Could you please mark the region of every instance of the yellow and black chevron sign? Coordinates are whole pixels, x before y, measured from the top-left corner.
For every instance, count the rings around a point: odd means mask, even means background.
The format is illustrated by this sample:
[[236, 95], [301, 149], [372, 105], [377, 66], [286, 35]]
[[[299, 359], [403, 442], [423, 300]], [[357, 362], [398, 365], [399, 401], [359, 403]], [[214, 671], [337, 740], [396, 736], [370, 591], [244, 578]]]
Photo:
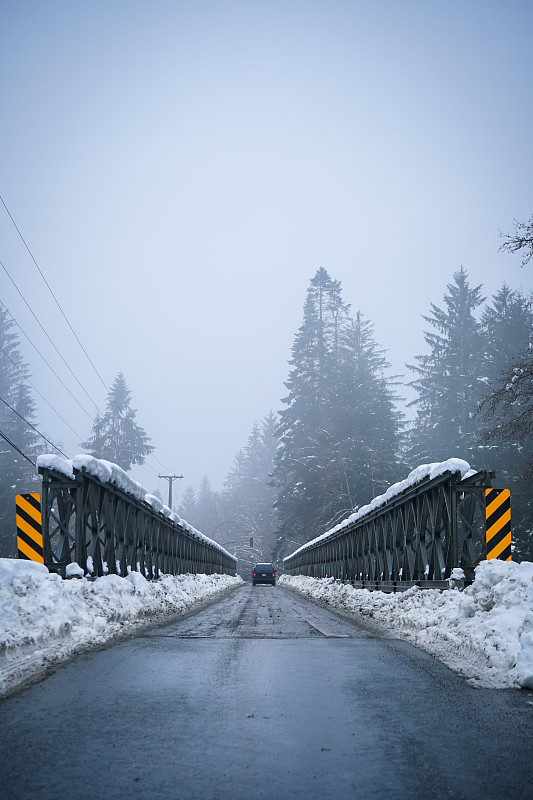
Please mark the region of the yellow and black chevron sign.
[[496, 558], [507, 561], [512, 561], [511, 544], [511, 522], [510, 489], [486, 489], [486, 530], [487, 560]]
[[35, 561], [44, 564], [41, 505], [41, 498], [39, 493], [21, 494], [16, 496], [16, 514], [17, 536], [18, 558]]

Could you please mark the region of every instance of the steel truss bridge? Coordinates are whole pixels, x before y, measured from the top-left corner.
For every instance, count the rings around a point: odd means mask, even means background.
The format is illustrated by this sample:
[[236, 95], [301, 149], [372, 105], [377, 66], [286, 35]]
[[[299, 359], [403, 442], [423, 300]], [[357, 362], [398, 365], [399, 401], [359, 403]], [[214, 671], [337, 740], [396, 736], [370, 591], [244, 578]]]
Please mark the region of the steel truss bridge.
[[349, 524], [305, 545], [284, 560], [285, 574], [333, 578], [352, 583], [355, 587], [393, 591], [400, 591], [415, 585], [425, 588], [448, 588], [454, 568], [461, 567], [465, 574], [465, 583], [473, 582], [475, 565], [487, 557], [486, 530], [486, 499], [494, 472], [481, 471], [461, 480], [461, 473], [448, 471], [432, 479], [428, 478], [410, 487], [366, 515]]
[[157, 579], [161, 574], [204, 573], [221, 573], [235, 575], [237, 559], [216, 543], [199, 533], [176, 523], [144, 501], [140, 500], [113, 484], [102, 482], [84, 469], [73, 469], [73, 479], [50, 468], [38, 467], [42, 478], [41, 508], [44, 563], [50, 571], [58, 572], [64, 576], [68, 565], [75, 562], [86, 572], [98, 577], [110, 573], [125, 577], [129, 571], [138, 571], [150, 579]]

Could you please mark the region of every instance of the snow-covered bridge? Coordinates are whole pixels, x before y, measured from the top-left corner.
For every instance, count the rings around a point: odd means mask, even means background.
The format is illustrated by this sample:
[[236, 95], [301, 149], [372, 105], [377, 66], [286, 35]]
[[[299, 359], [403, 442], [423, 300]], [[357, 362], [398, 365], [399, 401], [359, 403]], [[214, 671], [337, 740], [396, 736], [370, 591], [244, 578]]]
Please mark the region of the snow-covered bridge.
[[291, 575], [299, 574], [316, 577], [332, 577], [348, 581], [359, 588], [379, 588], [386, 591], [404, 590], [415, 584], [423, 588], [447, 588], [450, 579], [473, 580], [475, 567], [480, 561], [496, 557], [502, 560], [511, 560], [511, 540], [509, 490], [498, 491], [492, 488], [493, 472], [471, 470], [467, 462], [460, 459], [451, 459], [445, 462], [420, 466], [407, 477], [329, 531], [302, 546], [284, 560], [284, 571]]
[[235, 575], [237, 559], [216, 542], [194, 528], [128, 476], [126, 472], [115, 464], [86, 455], [76, 456], [71, 462], [53, 455], [38, 457], [37, 467], [42, 478], [40, 505], [42, 538], [30, 527], [31, 519], [17, 518], [19, 556], [38, 561], [64, 577], [78, 572], [99, 577], [105, 574], [117, 574], [123, 576], [136, 571], [149, 578], [158, 578], [160, 574], [218, 573]]

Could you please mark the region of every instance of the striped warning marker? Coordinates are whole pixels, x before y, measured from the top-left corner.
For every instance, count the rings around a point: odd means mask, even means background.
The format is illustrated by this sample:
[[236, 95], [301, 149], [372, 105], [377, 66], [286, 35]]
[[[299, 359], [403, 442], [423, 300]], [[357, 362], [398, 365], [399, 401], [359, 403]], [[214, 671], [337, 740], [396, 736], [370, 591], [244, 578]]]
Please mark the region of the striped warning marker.
[[506, 561], [512, 561], [511, 544], [511, 522], [510, 489], [486, 489], [486, 530], [487, 560], [496, 558]]
[[17, 536], [18, 558], [35, 561], [44, 564], [44, 559], [42, 529], [41, 498], [39, 493], [16, 495], [16, 514]]

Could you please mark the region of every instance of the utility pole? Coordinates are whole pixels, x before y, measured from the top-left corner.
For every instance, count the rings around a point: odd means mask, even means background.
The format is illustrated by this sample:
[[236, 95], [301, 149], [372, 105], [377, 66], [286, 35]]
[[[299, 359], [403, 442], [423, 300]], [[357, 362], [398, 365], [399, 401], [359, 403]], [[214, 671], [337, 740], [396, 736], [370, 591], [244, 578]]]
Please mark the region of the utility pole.
[[169, 484], [168, 506], [172, 511], [172, 489], [173, 481], [178, 479], [182, 479], [184, 475], [158, 475], [159, 478], [168, 480]]

